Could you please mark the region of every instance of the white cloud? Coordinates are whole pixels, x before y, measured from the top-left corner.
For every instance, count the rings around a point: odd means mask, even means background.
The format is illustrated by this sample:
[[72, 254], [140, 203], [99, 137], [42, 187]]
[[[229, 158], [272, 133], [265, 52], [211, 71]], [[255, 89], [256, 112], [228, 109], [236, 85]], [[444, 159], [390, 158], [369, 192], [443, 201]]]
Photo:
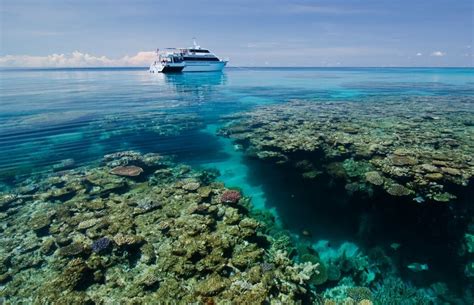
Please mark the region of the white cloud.
[[441, 51], [435, 51], [433, 52], [429, 55], [437, 57], [441, 57], [446, 55], [446, 53]]
[[148, 66], [155, 58], [155, 52], [151, 51], [142, 51], [133, 56], [128, 56], [128, 55], [118, 59], [111, 59], [105, 56], [96, 56], [85, 53], [74, 51], [73, 53], [67, 54], [55, 54], [44, 56], [18, 55], [12, 55], [0, 56], [0, 67], [64, 67], [108, 67], [131, 66]]
[[418, 56], [422, 56], [423, 54], [419, 52], [415, 55]]
[[118, 66], [119, 65], [126, 66], [148, 66], [150, 65], [152, 61], [156, 60], [156, 53], [153, 51], [141, 51], [136, 54], [136, 55], [129, 57], [130, 56], [125, 56], [117, 61]]

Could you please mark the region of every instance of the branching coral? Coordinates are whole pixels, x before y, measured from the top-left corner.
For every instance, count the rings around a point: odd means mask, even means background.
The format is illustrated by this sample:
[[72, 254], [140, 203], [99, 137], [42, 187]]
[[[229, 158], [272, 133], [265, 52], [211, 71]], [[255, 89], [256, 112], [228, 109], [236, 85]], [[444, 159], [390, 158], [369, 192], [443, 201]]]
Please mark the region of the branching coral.
[[299, 282], [299, 284], [303, 284], [304, 282], [309, 280], [315, 274], [319, 274], [319, 271], [317, 270], [320, 265], [319, 263], [314, 264], [310, 262], [304, 262], [306, 263], [295, 264], [294, 266], [290, 266], [286, 269], [290, 270], [290, 274], [293, 273], [292, 280]]

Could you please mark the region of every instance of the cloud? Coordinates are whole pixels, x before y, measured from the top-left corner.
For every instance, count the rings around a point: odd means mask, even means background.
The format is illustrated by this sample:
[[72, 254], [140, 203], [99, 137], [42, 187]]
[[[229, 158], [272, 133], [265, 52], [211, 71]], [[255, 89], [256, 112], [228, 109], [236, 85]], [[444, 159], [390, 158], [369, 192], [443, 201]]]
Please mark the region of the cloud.
[[423, 54], [419, 52], [415, 55], [418, 56], [422, 56]]
[[446, 53], [441, 51], [435, 51], [433, 52], [429, 55], [437, 57], [441, 57], [446, 55]]
[[156, 53], [153, 51], [142, 51], [140, 52], [139, 52], [135, 55], [130, 57], [126, 56], [116, 61], [118, 65], [127, 66], [149, 66], [152, 61], [156, 60]]
[[133, 56], [128, 56], [128, 55], [118, 59], [111, 59], [105, 56], [96, 56], [85, 53], [75, 51], [69, 54], [55, 54], [44, 56], [18, 55], [12, 55], [0, 56], [0, 67], [14, 67], [41, 68], [52, 67], [56, 68], [69, 67], [115, 67], [138, 66], [148, 66], [155, 58], [155, 52], [151, 51], [142, 51]]

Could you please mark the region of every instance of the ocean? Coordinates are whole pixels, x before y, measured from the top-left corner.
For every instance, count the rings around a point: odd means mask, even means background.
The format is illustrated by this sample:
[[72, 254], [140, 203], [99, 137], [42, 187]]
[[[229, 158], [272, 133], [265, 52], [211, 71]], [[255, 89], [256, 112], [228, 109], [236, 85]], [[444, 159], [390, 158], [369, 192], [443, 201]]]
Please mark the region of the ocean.
[[[44, 303], [55, 299], [111, 303], [124, 297], [139, 303], [170, 298], [169, 291], [177, 289], [177, 298], [187, 302], [220, 303], [230, 300], [259, 303], [271, 300], [323, 304], [350, 299], [356, 304], [472, 304], [474, 269], [474, 217], [472, 205], [474, 166], [474, 69], [468, 68], [228, 68], [222, 73], [151, 74], [144, 68], [23, 69], [0, 71], [0, 181], [1, 207], [0, 294], [7, 303], [29, 302]], [[189, 254], [167, 253], [166, 246], [190, 248], [199, 237], [222, 229], [222, 236], [231, 236], [230, 212], [218, 212], [226, 202], [224, 189], [236, 190], [247, 211], [239, 213], [264, 224], [246, 237], [240, 237], [218, 255], [230, 258], [226, 262], [200, 264], [211, 254], [212, 243]], [[205, 221], [181, 215], [196, 204], [206, 211], [189, 213], [215, 220], [208, 231], [197, 231], [189, 236], [191, 242], [183, 242], [186, 230], [167, 235], [155, 226], [172, 221], [179, 228], [179, 220], [195, 225]], [[323, 265], [318, 277], [285, 278], [277, 272], [281, 268], [302, 268], [302, 263]], [[239, 244], [254, 243], [260, 254], [247, 259], [250, 265], [236, 263]], [[141, 196], [135, 205], [128, 203], [134, 217], [126, 218], [112, 205], [134, 196]], [[144, 173], [109, 175], [110, 168], [138, 166]], [[169, 254], [183, 259], [185, 271], [172, 269], [179, 261], [163, 263]], [[264, 265], [275, 276], [293, 287], [267, 282]], [[76, 275], [71, 285], [63, 284], [65, 272]], [[61, 291], [44, 286], [43, 277], [49, 278]], [[147, 153], [166, 161], [151, 165]], [[158, 194], [159, 208], [154, 207], [151, 193]], [[285, 252], [289, 260], [280, 264], [277, 258]], [[262, 273], [256, 280], [245, 277], [253, 272]], [[106, 259], [96, 267], [93, 262], [95, 257]], [[83, 208], [100, 200], [99, 208]], [[102, 237], [105, 251], [96, 250]], [[132, 223], [121, 231], [120, 222]], [[209, 206], [218, 205], [216, 212], [209, 212]], [[139, 236], [140, 242], [131, 239], [122, 236]], [[144, 260], [145, 253], [155, 259]]]

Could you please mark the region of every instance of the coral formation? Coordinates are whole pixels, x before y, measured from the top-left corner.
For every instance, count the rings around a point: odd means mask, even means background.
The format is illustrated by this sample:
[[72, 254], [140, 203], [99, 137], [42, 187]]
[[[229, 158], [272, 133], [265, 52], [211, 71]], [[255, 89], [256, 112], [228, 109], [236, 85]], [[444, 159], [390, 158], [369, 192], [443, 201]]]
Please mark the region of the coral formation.
[[241, 197], [240, 192], [239, 192], [235, 190], [226, 190], [221, 196], [221, 202], [224, 203], [229, 203], [233, 204], [237, 203], [240, 199]]
[[143, 169], [139, 167], [135, 166], [119, 166], [114, 168], [109, 172], [112, 174], [120, 176], [133, 177], [139, 176], [143, 171]]
[[112, 242], [109, 238], [105, 237], [102, 237], [92, 243], [91, 247], [93, 252], [98, 253], [103, 253], [109, 250], [112, 246]]
[[[287, 253], [274, 247], [272, 237], [266, 233], [265, 224], [253, 218], [251, 205], [238, 191], [226, 189], [222, 183], [209, 181], [210, 175], [174, 164], [155, 154], [144, 155], [129, 151], [105, 156], [102, 167], [85, 167], [49, 174], [35, 182], [39, 188], [26, 196], [20, 194], [21, 185], [10, 193], [1, 195], [2, 208], [7, 214], [3, 220], [0, 254], [1, 262], [1, 296], [11, 303], [66, 304], [118, 303], [125, 299], [134, 304], [147, 304], [156, 302], [171, 303], [175, 302], [216, 304], [232, 302], [241, 304], [280, 303], [296, 303], [313, 299], [308, 284], [314, 274], [319, 274], [319, 264], [294, 262]], [[68, 197], [53, 195], [52, 185], [56, 194], [68, 193]], [[146, 179], [135, 180], [136, 175], [146, 175]]]
[[[287, 103], [260, 107], [251, 111], [226, 116], [228, 123], [218, 131], [220, 135], [231, 138], [249, 158], [261, 160], [262, 167], [269, 164], [285, 173], [289, 172], [302, 178], [300, 183], [317, 188], [324, 184], [328, 186], [322, 190], [336, 191], [345, 190], [347, 196], [335, 204], [361, 204], [351, 210], [361, 213], [358, 236], [362, 239], [370, 236], [371, 223], [363, 213], [372, 213], [378, 217], [403, 217], [394, 228], [406, 230], [407, 221], [406, 216], [424, 230], [424, 235], [437, 242], [449, 243], [449, 254], [453, 260], [452, 272], [465, 280], [464, 290], [473, 289], [470, 280], [474, 275], [474, 256], [472, 242], [474, 224], [472, 216], [472, 199], [474, 178], [474, 130], [469, 122], [474, 120], [474, 100], [469, 96], [456, 96], [456, 107], [452, 107], [450, 96], [411, 96], [403, 98], [386, 96], [383, 100], [379, 97], [364, 97], [364, 101], [291, 101]], [[389, 257], [375, 247], [372, 256], [354, 251], [346, 243], [342, 254], [324, 244], [304, 247], [297, 245], [296, 254], [300, 262], [320, 263], [319, 273], [310, 280], [311, 286], [326, 287], [320, 296], [327, 302], [341, 303], [347, 301], [380, 304], [413, 304], [405, 300], [411, 294], [419, 304], [447, 303], [471, 304], [473, 297], [468, 293], [461, 293], [462, 297], [451, 297], [452, 291], [437, 292], [432, 288], [414, 294], [415, 289], [401, 280], [395, 270], [403, 266], [395, 266], [394, 259], [400, 259], [399, 254]], [[279, 237], [275, 242], [291, 248], [292, 242]], [[355, 297], [357, 292], [368, 292], [368, 288], [372, 293]], [[402, 215], [402, 211], [412, 211], [414, 215]]]
[[[422, 198], [426, 201], [448, 202], [456, 199], [459, 190], [468, 185], [474, 175], [474, 130], [464, 122], [474, 120], [474, 104], [471, 98], [459, 98], [456, 102], [456, 109], [451, 108], [449, 97], [418, 97], [414, 96], [403, 99], [386, 97], [382, 103], [377, 100], [365, 99], [363, 103], [355, 102], [317, 102], [293, 101], [288, 103], [263, 107], [253, 111], [229, 116], [232, 121], [228, 126], [221, 129], [220, 133], [233, 139], [246, 150], [247, 154], [265, 160], [272, 160], [279, 164], [291, 164], [302, 171], [302, 177], [313, 179], [323, 172], [346, 179], [349, 191], [360, 190], [354, 183], [361, 184], [368, 182], [372, 188], [382, 189], [392, 196], [408, 196]], [[334, 171], [338, 164], [342, 165], [340, 170]]]

